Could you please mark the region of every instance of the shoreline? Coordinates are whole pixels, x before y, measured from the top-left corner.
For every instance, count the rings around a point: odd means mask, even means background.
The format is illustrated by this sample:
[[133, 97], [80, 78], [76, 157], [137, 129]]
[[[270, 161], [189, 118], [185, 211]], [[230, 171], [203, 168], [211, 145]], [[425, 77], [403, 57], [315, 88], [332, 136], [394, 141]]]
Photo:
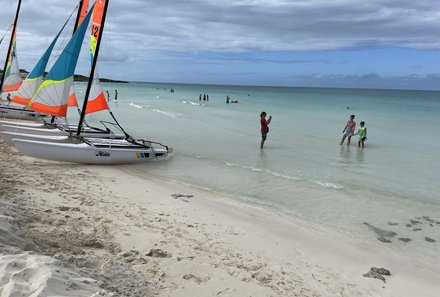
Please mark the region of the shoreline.
[[[385, 247], [375, 243], [359, 244], [341, 236], [315, 230], [299, 221], [285, 219], [259, 208], [230, 200], [223, 196], [169, 180], [159, 180], [153, 176], [136, 176], [129, 173], [129, 166], [115, 167], [88, 166], [44, 161], [21, 156], [0, 141], [1, 189], [0, 220], [2, 227], [0, 238], [1, 257], [8, 265], [1, 265], [0, 274], [5, 281], [0, 287], [2, 294], [17, 292], [28, 294], [31, 289], [22, 287], [17, 279], [29, 283], [29, 274], [33, 276], [32, 281], [47, 292], [57, 292], [64, 296], [132, 296], [399, 296], [436, 296], [440, 286], [436, 281], [440, 276], [440, 267], [433, 265], [423, 267]], [[386, 282], [361, 276], [373, 266], [382, 267], [391, 270], [391, 276], [385, 277]], [[40, 275], [44, 269], [51, 271], [46, 279]], [[27, 276], [16, 272], [17, 266], [26, 271]]]

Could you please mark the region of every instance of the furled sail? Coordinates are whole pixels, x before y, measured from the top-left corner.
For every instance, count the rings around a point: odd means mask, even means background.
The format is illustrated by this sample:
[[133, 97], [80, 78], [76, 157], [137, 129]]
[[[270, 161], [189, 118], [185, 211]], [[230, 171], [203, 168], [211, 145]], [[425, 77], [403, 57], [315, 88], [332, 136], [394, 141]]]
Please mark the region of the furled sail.
[[[108, 105], [100, 83], [97, 68], [95, 70], [92, 85], [90, 90], [89, 99], [87, 103], [86, 114], [108, 109]], [[91, 61], [93, 64], [93, 59], [94, 59], [100, 31], [103, 17], [104, 9], [106, 0], [98, 0], [95, 2], [95, 6], [92, 19], [91, 34], [90, 38], [91, 54]]]
[[47, 75], [45, 80], [40, 86], [28, 105], [31, 109], [43, 113], [62, 117], [66, 117], [67, 112], [68, 100], [74, 80], [74, 73], [79, 56], [84, 36], [88, 26], [93, 9], [92, 7], [81, 25], [80, 25]]
[[3, 92], [10, 92], [17, 91], [20, 87], [23, 81], [21, 77], [16, 54], [16, 35], [14, 31], [12, 46], [11, 50], [8, 57], [8, 62], [5, 71], [5, 79], [3, 85]]

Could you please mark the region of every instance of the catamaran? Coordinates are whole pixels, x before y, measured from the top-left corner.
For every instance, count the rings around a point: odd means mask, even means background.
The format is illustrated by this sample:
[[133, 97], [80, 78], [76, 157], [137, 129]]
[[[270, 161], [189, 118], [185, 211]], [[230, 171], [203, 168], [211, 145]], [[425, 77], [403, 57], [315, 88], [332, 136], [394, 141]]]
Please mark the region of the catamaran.
[[[142, 140], [136, 140], [125, 132], [108, 108], [96, 71], [96, 67], [101, 39], [109, 0], [96, 0], [94, 6], [89, 12], [47, 75], [46, 79], [32, 97], [29, 105], [31, 109], [43, 113], [61, 117], [66, 117], [69, 90], [73, 82], [73, 76], [87, 25], [93, 13], [91, 40], [91, 50], [92, 64], [78, 127], [77, 134], [69, 137], [68, 143], [62, 143], [22, 139], [18, 135], [13, 141], [17, 149], [24, 155], [51, 160], [91, 164], [117, 164], [138, 163], [163, 158], [168, 155], [168, 147], [157, 142]], [[84, 118], [87, 113], [105, 109], [108, 109], [115, 123], [124, 134], [125, 139], [108, 139], [85, 137], [80, 133], [84, 124]]]
[[[77, 126], [71, 125], [57, 121], [49, 120], [43, 118], [41, 122], [25, 121], [0, 120], [0, 134], [6, 143], [13, 145], [12, 140], [15, 134], [20, 134], [20, 139], [34, 139], [43, 140], [46, 135], [48, 140], [55, 139], [58, 141], [68, 138], [52, 137], [53, 136], [65, 136], [77, 133]], [[44, 54], [34, 68], [20, 86], [12, 100], [14, 103], [26, 106], [29, 106], [32, 98], [43, 82], [43, 76], [52, 51], [61, 33], [73, 14], [73, 12], [69, 17]], [[115, 133], [107, 126], [114, 124], [100, 121], [104, 128], [92, 127], [86, 123], [81, 133], [82, 135], [92, 137], [124, 139], [125, 135], [119, 132]], [[84, 19], [88, 10], [89, 0], [81, 0], [78, 9], [78, 13], [74, 29], [77, 29]], [[71, 84], [67, 107], [78, 107], [75, 91]], [[108, 108], [104, 98], [104, 103], [100, 103], [102, 108], [96, 107], [88, 112], [89, 113]]]

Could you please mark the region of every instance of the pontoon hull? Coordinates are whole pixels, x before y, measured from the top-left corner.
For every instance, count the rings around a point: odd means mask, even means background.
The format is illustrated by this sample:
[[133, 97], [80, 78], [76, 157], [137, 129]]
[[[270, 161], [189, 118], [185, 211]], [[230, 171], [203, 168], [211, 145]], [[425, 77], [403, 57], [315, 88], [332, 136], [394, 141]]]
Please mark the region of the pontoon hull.
[[[12, 119], [10, 120], [0, 120], [0, 125], [10, 125], [27, 127], [40, 128], [45, 126], [44, 124], [39, 122], [27, 120], [16, 120]], [[0, 129], [1, 131], [1, 126]]]
[[42, 126], [32, 127], [19, 125], [7, 124], [0, 124], [0, 130], [3, 131], [8, 132], [23, 133], [39, 135], [68, 135], [68, 133], [57, 128], [49, 128]]
[[[57, 128], [39, 127], [30, 127], [0, 124], [0, 131], [28, 134], [51, 136], [69, 136], [72, 132], [72, 134], [76, 135], [76, 126], [70, 126], [71, 132]], [[110, 131], [93, 129], [93, 128], [86, 127], [79, 135], [82, 136], [102, 138], [121, 139], [125, 138], [125, 135], [120, 134], [116, 134]]]
[[125, 148], [121, 149], [117, 148], [101, 147], [97, 147], [84, 143], [75, 144], [67, 143], [54, 143], [39, 141], [13, 139], [16, 148], [24, 155], [43, 159], [66, 162], [87, 164], [106, 165], [128, 164], [137, 163], [144, 163], [153, 160], [166, 157], [168, 153], [167, 149], [160, 148], [152, 150], [151, 148], [142, 149], [136, 148]]
[[13, 139], [16, 138], [27, 140], [43, 141], [52, 142], [65, 143], [69, 142], [69, 136], [63, 135], [65, 136], [59, 135], [40, 135], [34, 134], [18, 133], [14, 132], [0, 131], [0, 138], [7, 144], [11, 146], [15, 146], [14, 145]]

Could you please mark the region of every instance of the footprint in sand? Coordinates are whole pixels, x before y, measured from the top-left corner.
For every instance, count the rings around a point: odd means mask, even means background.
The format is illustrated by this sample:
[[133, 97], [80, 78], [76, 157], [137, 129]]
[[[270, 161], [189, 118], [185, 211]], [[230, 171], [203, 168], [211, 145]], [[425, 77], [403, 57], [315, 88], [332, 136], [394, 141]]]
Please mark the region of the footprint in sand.
[[191, 280], [197, 283], [197, 284], [201, 284], [200, 283], [208, 281], [211, 278], [209, 277], [203, 278], [196, 276], [192, 274], [187, 274], [183, 276], [183, 279], [187, 280]]
[[236, 290], [229, 288], [225, 288], [227, 289], [222, 290], [218, 292], [217, 292], [216, 296], [228, 296], [235, 292]]

